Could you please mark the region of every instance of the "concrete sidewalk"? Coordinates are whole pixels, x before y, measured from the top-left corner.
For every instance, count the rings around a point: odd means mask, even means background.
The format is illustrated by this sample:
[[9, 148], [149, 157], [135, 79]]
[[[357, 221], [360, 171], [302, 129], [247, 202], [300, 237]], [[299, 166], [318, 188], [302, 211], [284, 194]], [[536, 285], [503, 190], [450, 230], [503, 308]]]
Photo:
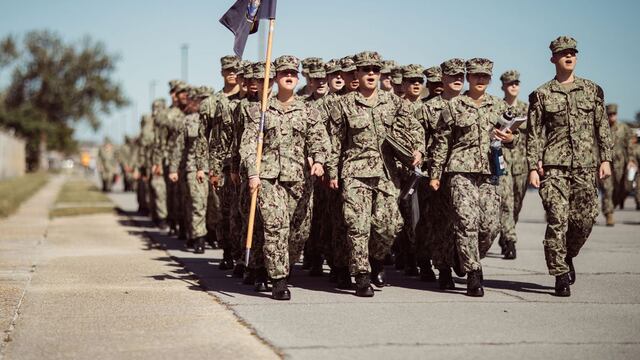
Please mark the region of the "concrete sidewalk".
[[[57, 218], [48, 222], [47, 212], [63, 179], [56, 178], [23, 207], [26, 211], [32, 204], [39, 209], [18, 220], [22, 212], [0, 224], [0, 262], [3, 276], [0, 282], [3, 296], [2, 324], [7, 336], [2, 346], [2, 355], [8, 359], [183, 359], [209, 358], [260, 359], [279, 358], [278, 354], [254, 335], [250, 329], [239, 321], [227, 307], [201, 289], [196, 279], [168, 257], [166, 252], [151, 245], [143, 235], [144, 229], [131, 227], [127, 216], [112, 214]], [[4, 303], [5, 293], [11, 294], [13, 299]], [[10, 228], [14, 233], [4, 232]]]

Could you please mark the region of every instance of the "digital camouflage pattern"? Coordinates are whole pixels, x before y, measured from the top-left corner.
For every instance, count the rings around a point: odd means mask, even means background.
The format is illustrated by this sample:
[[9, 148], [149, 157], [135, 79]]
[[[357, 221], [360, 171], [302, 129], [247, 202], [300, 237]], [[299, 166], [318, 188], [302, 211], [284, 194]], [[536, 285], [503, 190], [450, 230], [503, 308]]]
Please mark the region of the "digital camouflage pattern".
[[635, 136], [632, 130], [627, 124], [618, 121], [610, 127], [613, 145], [612, 152], [612, 162], [611, 164], [612, 176], [600, 182], [603, 191], [602, 202], [602, 211], [604, 215], [613, 213], [615, 207], [622, 206], [629, 191], [626, 182], [627, 166], [633, 151], [632, 145], [632, 141]]

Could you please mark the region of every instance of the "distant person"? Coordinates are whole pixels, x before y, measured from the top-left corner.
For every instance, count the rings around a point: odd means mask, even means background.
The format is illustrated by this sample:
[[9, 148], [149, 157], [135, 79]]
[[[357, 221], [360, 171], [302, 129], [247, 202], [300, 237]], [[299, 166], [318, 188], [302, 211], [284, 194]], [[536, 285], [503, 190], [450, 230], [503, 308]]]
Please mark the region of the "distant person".
[[110, 192], [115, 181], [117, 168], [117, 164], [113, 145], [108, 137], [105, 137], [103, 144], [99, 149], [98, 158], [98, 168], [102, 182], [102, 192]]

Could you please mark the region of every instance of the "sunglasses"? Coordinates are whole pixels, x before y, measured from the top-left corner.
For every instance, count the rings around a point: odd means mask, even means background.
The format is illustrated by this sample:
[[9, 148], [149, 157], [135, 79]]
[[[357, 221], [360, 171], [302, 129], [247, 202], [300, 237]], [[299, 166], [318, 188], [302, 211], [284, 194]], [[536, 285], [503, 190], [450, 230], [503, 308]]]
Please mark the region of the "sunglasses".
[[379, 73], [381, 69], [380, 67], [374, 66], [365, 66], [361, 67], [358, 67], [358, 70], [368, 73], [371, 72], [375, 73]]

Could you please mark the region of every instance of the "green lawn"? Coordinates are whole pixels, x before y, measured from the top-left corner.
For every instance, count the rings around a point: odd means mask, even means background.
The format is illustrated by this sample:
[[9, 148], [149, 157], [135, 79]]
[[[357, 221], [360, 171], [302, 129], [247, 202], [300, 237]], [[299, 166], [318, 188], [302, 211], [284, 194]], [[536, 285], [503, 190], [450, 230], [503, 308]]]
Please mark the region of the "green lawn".
[[30, 173], [23, 176], [7, 180], [0, 181], [0, 218], [9, 216], [17, 210], [21, 203], [29, 198], [43, 186], [45, 185], [48, 179], [48, 174], [43, 172], [39, 172], [37, 173]]
[[94, 184], [87, 180], [79, 178], [72, 178], [64, 184], [59, 193], [54, 206], [50, 213], [51, 217], [84, 215], [113, 212], [114, 208], [113, 204], [109, 198], [97, 188]]

